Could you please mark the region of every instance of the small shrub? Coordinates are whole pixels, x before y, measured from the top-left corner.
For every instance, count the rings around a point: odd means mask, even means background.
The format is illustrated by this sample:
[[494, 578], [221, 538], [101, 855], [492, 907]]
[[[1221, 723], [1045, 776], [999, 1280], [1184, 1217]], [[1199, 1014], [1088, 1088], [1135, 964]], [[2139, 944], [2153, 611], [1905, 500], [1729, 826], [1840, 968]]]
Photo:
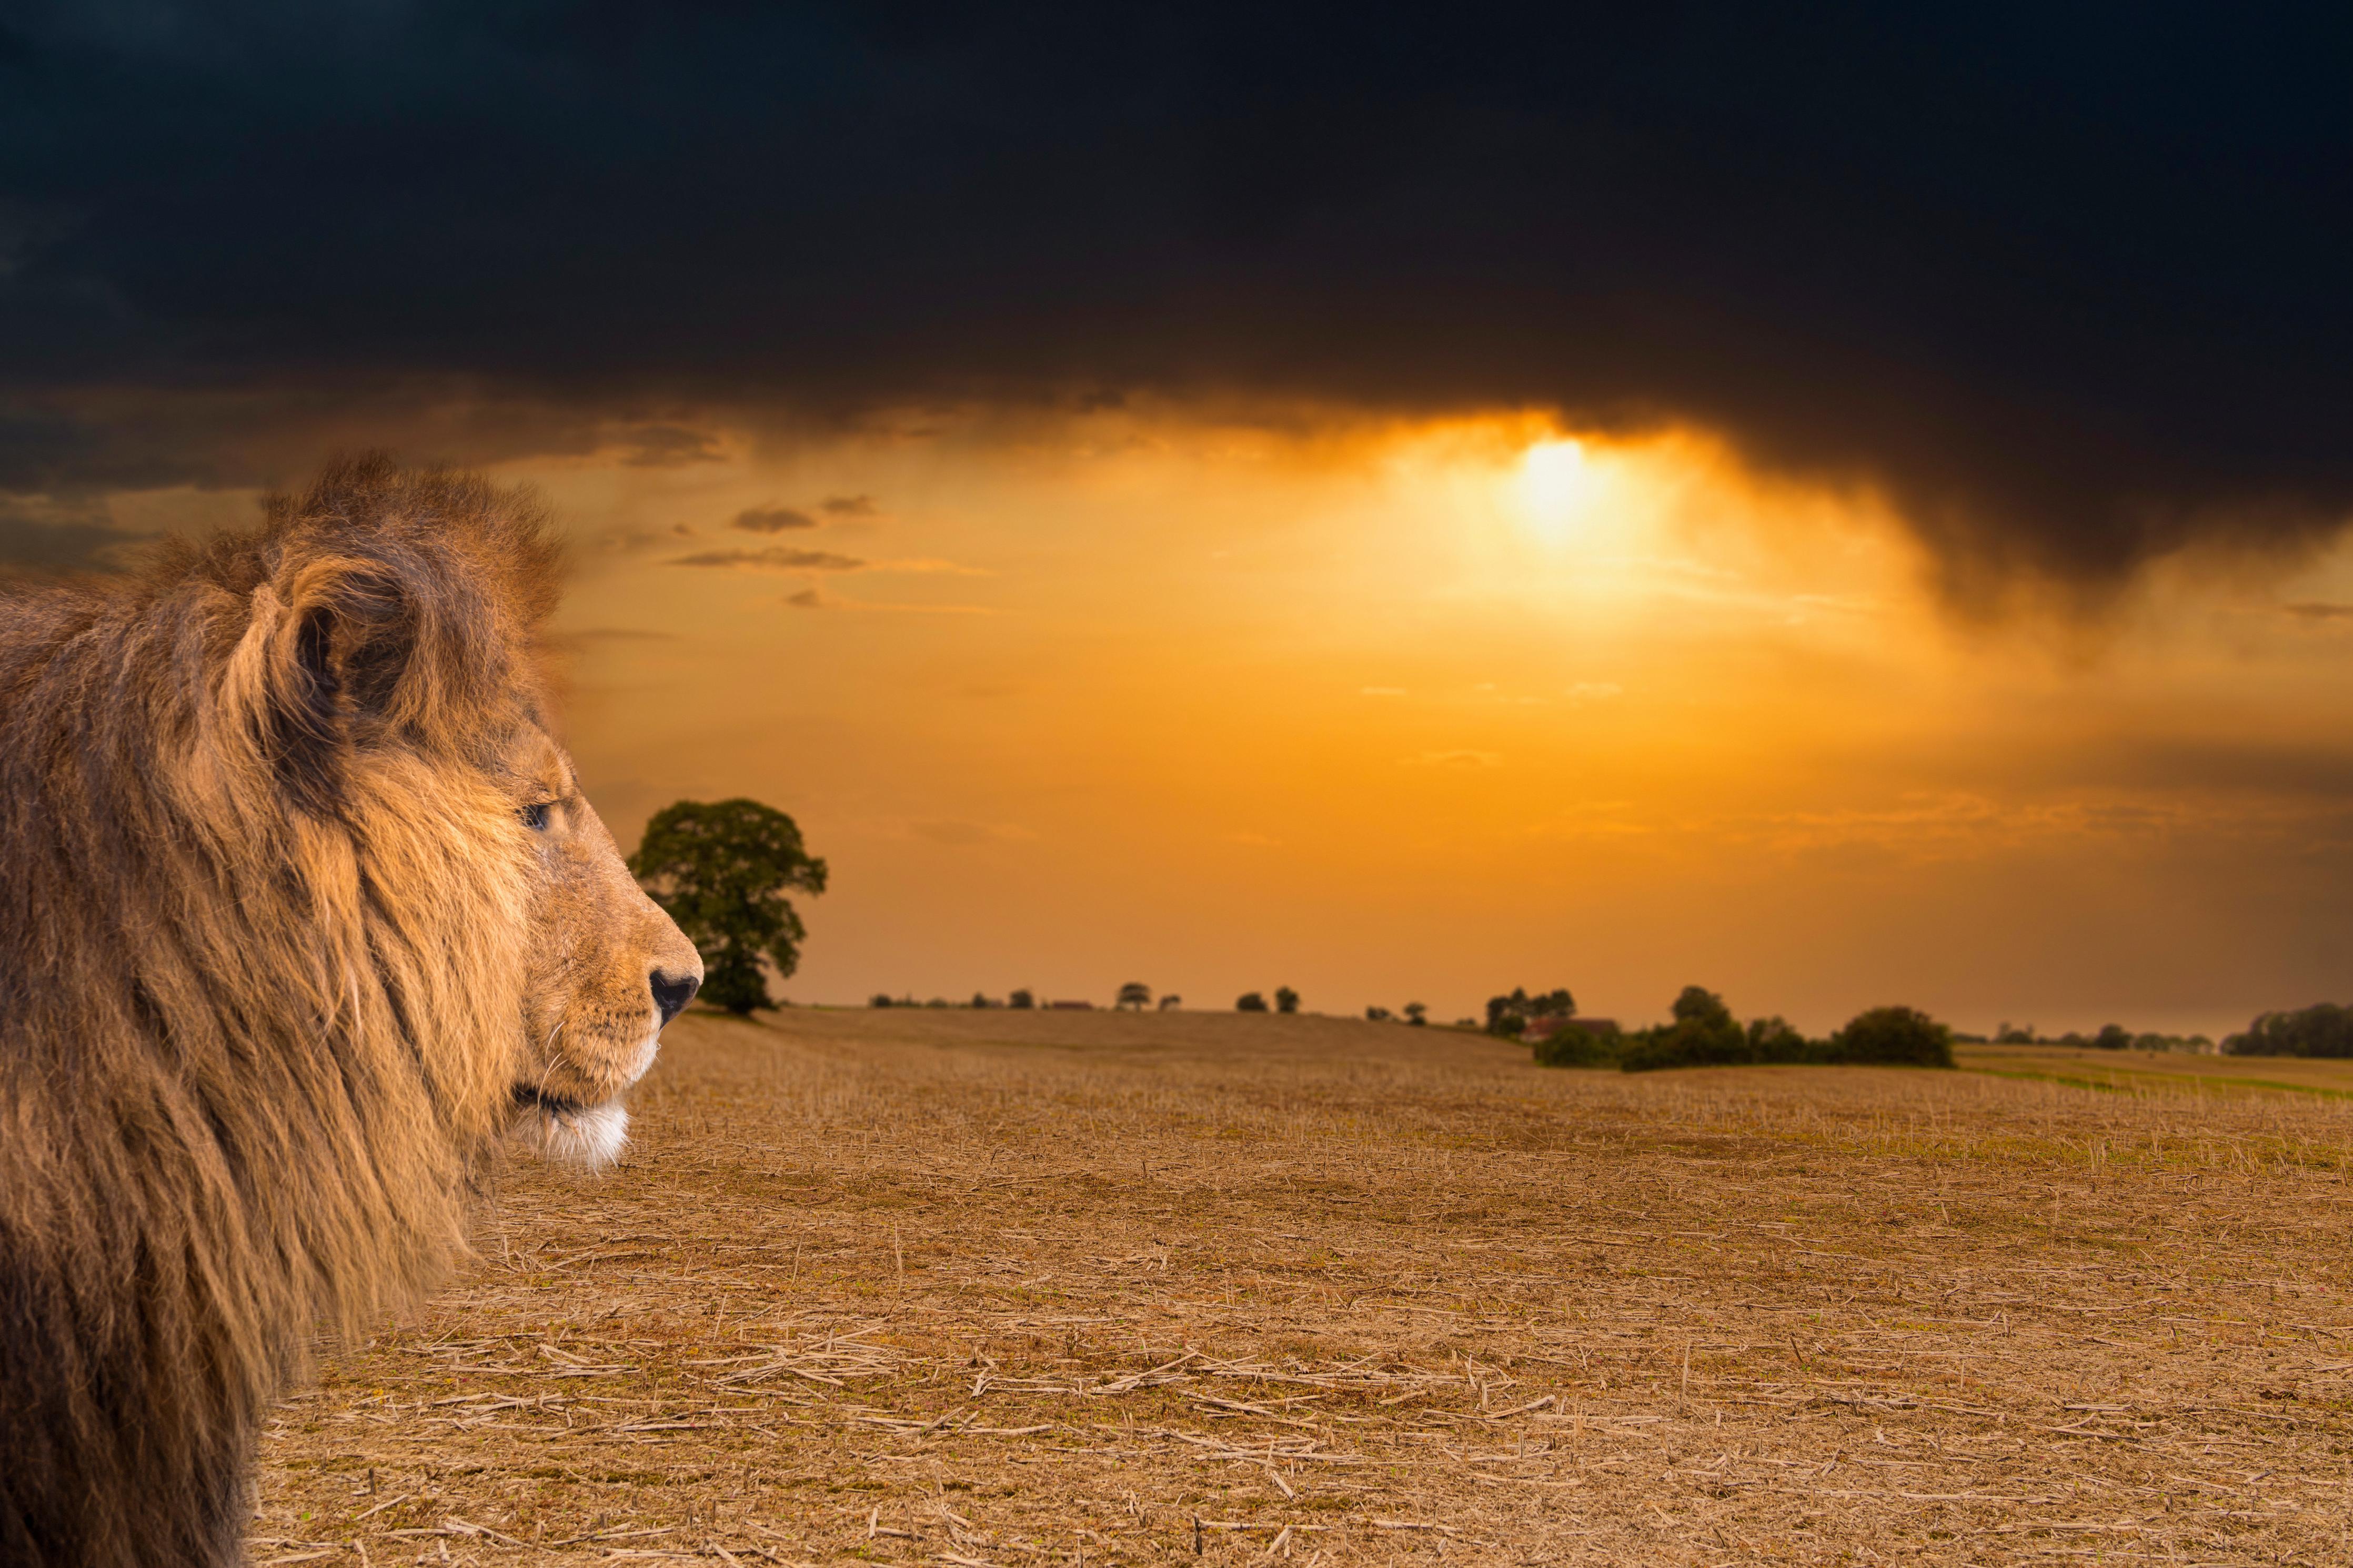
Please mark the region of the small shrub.
[[1240, 996], [1235, 1005], [1237, 1011], [1248, 1013], [1264, 1013], [1270, 1010], [1264, 996], [1258, 992], [1249, 992]]

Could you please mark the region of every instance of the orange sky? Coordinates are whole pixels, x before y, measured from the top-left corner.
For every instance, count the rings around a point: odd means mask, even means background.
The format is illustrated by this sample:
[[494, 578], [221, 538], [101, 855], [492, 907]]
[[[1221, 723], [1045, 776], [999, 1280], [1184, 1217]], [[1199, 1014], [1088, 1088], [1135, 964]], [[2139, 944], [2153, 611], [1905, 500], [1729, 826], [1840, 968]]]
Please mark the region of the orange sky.
[[1817, 1030], [1882, 1001], [1924, 1005], [1960, 1024], [2221, 1029], [2344, 989], [2347, 660], [2353, 560], [2168, 562], [2091, 624], [2079, 605], [1960, 603], [1868, 497], [1759, 483], [1704, 436], [1580, 440], [1523, 415], [1422, 426], [1133, 406], [1075, 417], [913, 414], [812, 438], [718, 427], [501, 471], [543, 487], [577, 535], [579, 573], [561, 624], [578, 639], [570, 736], [592, 793], [625, 845], [666, 801], [748, 794], [792, 811], [835, 875], [789, 995], [806, 1002], [1032, 989], [1103, 1002], [1129, 978], [1207, 1006], [1288, 983], [1325, 1012], [1420, 1000], [1449, 1019], [1515, 984], [1571, 986], [1588, 1011], [1648, 1020], [1688, 981]]

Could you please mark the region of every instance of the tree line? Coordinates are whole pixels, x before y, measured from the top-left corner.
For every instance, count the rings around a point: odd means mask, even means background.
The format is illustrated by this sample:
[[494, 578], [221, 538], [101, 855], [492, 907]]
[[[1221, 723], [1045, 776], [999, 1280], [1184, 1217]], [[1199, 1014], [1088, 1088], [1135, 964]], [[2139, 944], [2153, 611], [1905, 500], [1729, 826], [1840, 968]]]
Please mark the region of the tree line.
[[1496, 1036], [1529, 1041], [1537, 1064], [1551, 1067], [1614, 1067], [1629, 1072], [1697, 1066], [1781, 1063], [1826, 1065], [1876, 1064], [1951, 1068], [1953, 1035], [1949, 1027], [1915, 1008], [1894, 1005], [1868, 1008], [1826, 1038], [1810, 1038], [1778, 1015], [1738, 1021], [1718, 994], [1690, 984], [1672, 1001], [1669, 1023], [1625, 1031], [1610, 1020], [1578, 1018], [1572, 994], [1565, 986], [1532, 995], [1524, 986], [1488, 1002], [1486, 1031]]
[[[714, 803], [678, 801], [651, 818], [628, 868], [701, 952], [705, 966], [702, 999], [739, 1015], [775, 1005], [769, 985], [794, 973], [807, 931], [787, 893], [823, 894], [828, 882], [828, 863], [809, 852], [792, 816], [756, 801], [738, 798]], [[1777, 1015], [1739, 1022], [1716, 993], [1691, 984], [1675, 998], [1668, 1024], [1623, 1032], [1610, 1020], [1579, 1019], [1568, 987], [1530, 993], [1525, 986], [1488, 1000], [1484, 1027], [1491, 1035], [1530, 1041], [1538, 1062], [1552, 1066], [1616, 1066], [1630, 1071], [1715, 1063], [1784, 1062], [1892, 1062], [1950, 1067], [1954, 1034], [1947, 1026], [1909, 1006], [1868, 1008], [1826, 1038], [1810, 1039]], [[2220, 1044], [2223, 1054], [2353, 1058], [2353, 1008], [2325, 1002], [2299, 1009], [2267, 1012]], [[2136, 1034], [2115, 1023], [2088, 1037], [2071, 1033], [2051, 1040], [2004, 1021], [1993, 1043], [2196, 1051], [2215, 1048], [2206, 1037]], [[1285, 984], [1272, 993], [1245, 992], [1234, 1003], [1237, 1012], [1297, 1014], [1301, 994]], [[1150, 987], [1132, 981], [1119, 987], [1116, 1007], [1139, 1011], [1155, 1003]], [[1001, 1001], [976, 993], [969, 1006], [1037, 1007], [1033, 991], [1022, 987]], [[924, 1004], [876, 993], [872, 1006], [955, 1005], [939, 997]], [[1405, 1024], [1426, 1025], [1427, 1008], [1413, 1001], [1402, 1008]], [[1386, 1006], [1371, 1006], [1365, 1016], [1375, 1022], [1397, 1018]], [[1172, 993], [1156, 999], [1162, 1011], [1182, 1004]]]
[[2259, 1016], [2246, 1031], [2226, 1037], [2221, 1047], [2223, 1054], [2334, 1058], [2353, 1058], [2353, 1007], [2324, 1002], [2301, 1009], [2267, 1012]]

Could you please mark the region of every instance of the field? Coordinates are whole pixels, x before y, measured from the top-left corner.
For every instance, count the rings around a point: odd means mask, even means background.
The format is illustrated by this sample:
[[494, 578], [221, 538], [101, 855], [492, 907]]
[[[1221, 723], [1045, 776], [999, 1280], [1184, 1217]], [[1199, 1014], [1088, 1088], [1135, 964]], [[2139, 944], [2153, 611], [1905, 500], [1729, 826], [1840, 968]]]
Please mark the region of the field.
[[255, 1560], [401, 1563], [698, 1560], [712, 1563], [1519, 1563], [1682, 1564], [2042, 1561], [2339, 1563], [2353, 1560], [2353, 1071], [2337, 1065], [1970, 1050], [1962, 1071], [1775, 1068], [1630, 1075], [1535, 1069], [1523, 1050], [1460, 1033], [1310, 1017], [793, 1010], [754, 1023], [690, 1015], [638, 1097], [636, 1145], [619, 1171], [584, 1180], [516, 1160], [486, 1195], [476, 1262], [412, 1320], [325, 1360], [322, 1384], [287, 1404], [265, 1440]]

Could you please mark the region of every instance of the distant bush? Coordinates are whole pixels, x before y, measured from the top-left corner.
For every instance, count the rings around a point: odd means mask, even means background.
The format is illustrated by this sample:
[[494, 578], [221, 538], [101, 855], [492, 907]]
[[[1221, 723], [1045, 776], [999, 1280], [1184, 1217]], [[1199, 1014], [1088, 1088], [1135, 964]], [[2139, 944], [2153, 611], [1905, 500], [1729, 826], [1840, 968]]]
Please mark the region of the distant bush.
[[1616, 1029], [1599, 1030], [1575, 1025], [1564, 1025], [1533, 1045], [1534, 1058], [1538, 1066], [1559, 1068], [1604, 1067], [1617, 1063], [1622, 1041]]
[[1240, 996], [1235, 1005], [1237, 1011], [1250, 1013], [1264, 1013], [1270, 1010], [1264, 996], [1258, 992], [1249, 992]]
[[1024, 1010], [1034, 1009], [1035, 1002], [1033, 993], [1026, 988], [1013, 990], [1008, 996], [1007, 1005], [1010, 1009]]
[[1619, 1058], [1620, 1068], [1631, 1072], [1682, 1067], [1746, 1064], [1762, 1059], [1720, 995], [1696, 985], [1688, 985], [1677, 996], [1670, 1008], [1673, 1022], [1663, 1027], [1639, 1031], [1630, 1037]]
[[1377, 1005], [1367, 1005], [1366, 1012], [1366, 1021], [1380, 1022], [1393, 1021], [1394, 1016], [1387, 1007]]
[[1279, 987], [1275, 994], [1275, 1005], [1278, 1012], [1288, 1015], [1297, 1013], [1301, 1000], [1300, 994], [1287, 985]]
[[2228, 1037], [2221, 1047], [2224, 1054], [2339, 1058], [2353, 1057], [2353, 1008], [2322, 1002], [2303, 1009], [2266, 1013], [2257, 1017], [2247, 1032]]
[[876, 993], [870, 997], [869, 1006], [874, 1008], [887, 1008], [895, 1005], [893, 998], [886, 993]]
[[1905, 1006], [1881, 1006], [1861, 1013], [1830, 1038], [1825, 1060], [1835, 1063], [1909, 1065], [1953, 1068], [1950, 1029], [1918, 1010]]
[[1722, 1028], [1688, 1020], [1662, 1028], [1637, 1032], [1618, 1058], [1621, 1070], [1633, 1072], [1685, 1067], [1752, 1064], [1763, 1060], [1800, 1058], [1760, 1057], [1743, 1031], [1727, 1019]]
[[2103, 1026], [2090, 1043], [2094, 1047], [2109, 1050], [2120, 1050], [2131, 1048], [2136, 1041], [2133, 1033], [2118, 1024], [2111, 1023]]

